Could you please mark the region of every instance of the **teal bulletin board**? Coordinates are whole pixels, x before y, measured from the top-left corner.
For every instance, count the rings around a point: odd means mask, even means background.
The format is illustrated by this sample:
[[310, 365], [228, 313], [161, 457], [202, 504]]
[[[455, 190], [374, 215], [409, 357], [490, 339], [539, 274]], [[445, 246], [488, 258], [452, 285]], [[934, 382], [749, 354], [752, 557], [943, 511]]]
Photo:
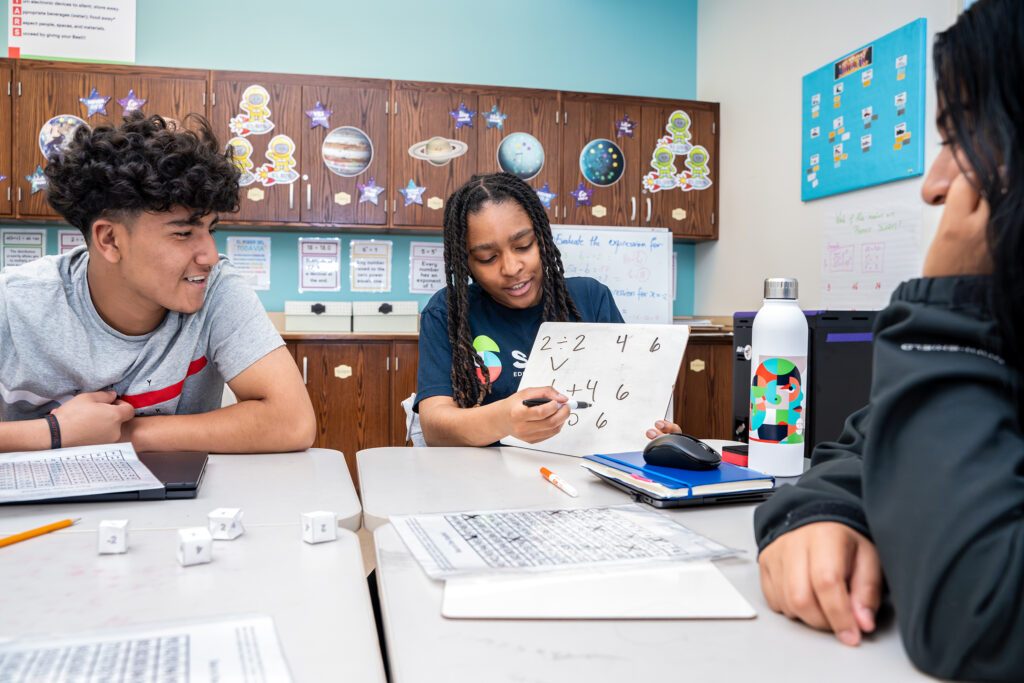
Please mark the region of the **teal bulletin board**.
[[806, 201], [864, 187], [922, 174], [924, 170], [926, 19], [920, 18], [804, 76], [802, 91], [802, 161], [801, 200]]

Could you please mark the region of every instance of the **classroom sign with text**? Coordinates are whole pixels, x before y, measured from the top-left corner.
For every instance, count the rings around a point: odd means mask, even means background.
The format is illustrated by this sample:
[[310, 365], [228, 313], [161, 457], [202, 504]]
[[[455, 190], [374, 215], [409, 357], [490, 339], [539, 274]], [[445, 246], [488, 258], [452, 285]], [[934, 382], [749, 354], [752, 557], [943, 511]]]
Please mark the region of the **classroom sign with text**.
[[12, 58], [67, 60], [132, 64], [135, 60], [136, 0], [103, 0], [96, 2], [73, 0], [10, 0], [8, 7], [8, 56]]

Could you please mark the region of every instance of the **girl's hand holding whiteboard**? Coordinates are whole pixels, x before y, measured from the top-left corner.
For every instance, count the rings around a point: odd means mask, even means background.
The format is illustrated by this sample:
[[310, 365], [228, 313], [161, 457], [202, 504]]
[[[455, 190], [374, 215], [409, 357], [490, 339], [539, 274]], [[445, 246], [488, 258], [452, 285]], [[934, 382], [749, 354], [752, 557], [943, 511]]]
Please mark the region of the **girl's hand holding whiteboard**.
[[[502, 401], [508, 408], [509, 429], [508, 434], [528, 443], [535, 443], [551, 437], [559, 433], [571, 412], [567, 405], [562, 405], [569, 399], [551, 387], [531, 387], [515, 393]], [[543, 398], [552, 399], [547, 403], [532, 407], [524, 406], [522, 401], [534, 398]]]

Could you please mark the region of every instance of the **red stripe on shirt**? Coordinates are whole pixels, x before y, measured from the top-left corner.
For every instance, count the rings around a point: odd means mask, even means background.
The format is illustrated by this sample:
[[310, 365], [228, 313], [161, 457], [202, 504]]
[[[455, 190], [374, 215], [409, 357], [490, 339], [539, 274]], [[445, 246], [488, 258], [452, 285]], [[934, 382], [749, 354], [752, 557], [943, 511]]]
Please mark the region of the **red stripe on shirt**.
[[[185, 380], [183, 380], [167, 387], [136, 395], [122, 395], [121, 399], [138, 409], [164, 402], [178, 397], [182, 392]], [[199, 372], [205, 368], [208, 362], [207, 358], [204, 356], [192, 361], [189, 365], [185, 379]]]

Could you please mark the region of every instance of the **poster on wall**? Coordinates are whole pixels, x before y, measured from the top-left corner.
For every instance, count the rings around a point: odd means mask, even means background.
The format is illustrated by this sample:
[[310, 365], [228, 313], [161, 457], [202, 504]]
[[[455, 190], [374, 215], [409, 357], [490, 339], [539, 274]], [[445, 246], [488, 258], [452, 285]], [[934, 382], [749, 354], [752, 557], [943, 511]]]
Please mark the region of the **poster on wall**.
[[101, 3], [69, 2], [56, 2], [52, 0], [13, 0], [7, 6], [7, 22], [8, 58], [48, 59], [131, 64], [135, 62], [136, 15], [136, 0], [105, 0]]
[[228, 236], [227, 241], [227, 256], [236, 271], [240, 273], [255, 290], [264, 291], [270, 290], [271, 237], [254, 237]]
[[414, 242], [410, 242], [410, 280], [409, 293], [432, 294], [445, 286], [444, 245], [440, 242]]
[[920, 18], [804, 76], [802, 92], [801, 200], [805, 201], [922, 174], [924, 170], [926, 39], [926, 19]]
[[834, 310], [878, 310], [887, 306], [893, 291], [900, 282], [919, 276], [922, 268], [921, 245], [921, 209], [919, 205], [907, 204], [858, 209], [845, 209], [828, 212], [824, 215], [822, 238], [822, 303], [824, 308]]
[[42, 257], [46, 252], [46, 231], [41, 229], [1, 229], [0, 234], [0, 271], [27, 263]]
[[83, 234], [77, 230], [58, 230], [58, 254], [63, 254], [71, 251], [76, 248], [85, 244], [85, 239]]
[[340, 238], [299, 238], [299, 292], [312, 291], [340, 291], [340, 277], [341, 243]]
[[388, 240], [350, 240], [350, 289], [354, 292], [391, 292], [392, 258], [392, 242]]

